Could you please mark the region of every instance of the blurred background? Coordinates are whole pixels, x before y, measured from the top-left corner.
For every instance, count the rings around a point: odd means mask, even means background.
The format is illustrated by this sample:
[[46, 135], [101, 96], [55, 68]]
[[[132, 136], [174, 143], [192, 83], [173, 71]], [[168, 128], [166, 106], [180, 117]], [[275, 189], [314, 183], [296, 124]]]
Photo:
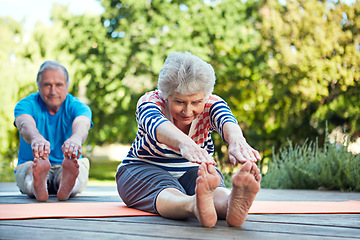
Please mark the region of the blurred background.
[[[37, 90], [36, 73], [44, 60], [57, 60], [68, 69], [71, 83], [70, 92], [89, 105], [93, 112], [94, 125], [83, 148], [86, 156], [91, 160], [90, 179], [113, 181], [117, 166], [126, 154], [135, 136], [137, 128], [135, 117], [136, 102], [143, 93], [156, 88], [157, 77], [167, 55], [175, 51], [189, 51], [211, 64], [215, 69], [217, 80], [214, 93], [225, 99], [237, 118], [250, 145], [261, 152], [264, 160], [259, 164], [265, 176], [276, 153], [293, 144], [301, 145], [314, 141], [321, 148], [327, 140], [340, 144], [345, 143], [348, 152], [352, 153], [359, 167], [360, 139], [360, 1], [310, 0], [303, 1], [269, 0], [125, 0], [78, 0], [74, 1], [66, 0], [0, 0], [0, 181], [14, 181], [13, 173], [18, 151], [18, 133], [13, 124], [13, 110], [18, 100]], [[227, 145], [223, 143], [219, 135], [214, 133], [215, 155], [219, 168], [226, 174], [231, 175], [233, 171], [227, 158]], [[355, 168], [354, 172], [360, 176], [360, 168]]]

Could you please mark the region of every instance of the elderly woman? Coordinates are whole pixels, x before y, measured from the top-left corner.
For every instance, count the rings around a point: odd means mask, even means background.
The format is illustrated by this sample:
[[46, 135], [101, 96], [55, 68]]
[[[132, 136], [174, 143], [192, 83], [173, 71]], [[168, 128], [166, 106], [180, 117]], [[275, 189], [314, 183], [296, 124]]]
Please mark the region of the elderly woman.
[[[213, 227], [216, 223], [218, 218], [226, 219], [229, 226], [241, 226], [245, 220], [254, 199], [260, 188], [261, 175], [255, 162], [261, 159], [260, 154], [247, 143], [237, 122], [226, 103], [219, 97], [212, 94], [215, 82], [215, 74], [212, 66], [188, 52], [175, 52], [168, 56], [160, 72], [158, 82], [158, 90], [147, 93], [138, 100], [136, 115], [138, 126], [137, 136], [127, 156], [119, 166], [116, 178], [119, 195], [127, 206], [161, 215], [166, 218], [181, 219], [192, 217], [196, 217], [204, 227]], [[216, 130], [229, 145], [229, 159], [233, 164], [244, 163], [240, 170], [232, 176], [232, 191], [225, 187], [222, 173], [214, 165], [216, 164], [212, 156], [214, 148], [210, 133]]]

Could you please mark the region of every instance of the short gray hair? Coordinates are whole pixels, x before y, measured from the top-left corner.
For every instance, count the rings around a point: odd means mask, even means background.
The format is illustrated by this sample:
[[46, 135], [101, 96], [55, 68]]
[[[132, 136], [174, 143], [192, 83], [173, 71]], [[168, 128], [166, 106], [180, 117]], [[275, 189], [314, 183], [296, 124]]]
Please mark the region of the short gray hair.
[[216, 78], [214, 70], [212, 66], [204, 61], [198, 57], [194, 55], [189, 52], [174, 52], [169, 54], [159, 74], [158, 83], [158, 88], [163, 98], [167, 100], [168, 96], [176, 92], [183, 95], [190, 95], [198, 93], [204, 91], [205, 95], [208, 96], [211, 94], [214, 88]]
[[66, 80], [67, 86], [69, 86], [69, 76], [67, 71], [65, 67], [58, 62], [56, 61], [45, 61], [40, 67], [40, 68], [37, 75], [37, 83], [38, 87], [41, 81], [41, 76], [43, 72], [50, 69], [53, 70], [57, 69], [61, 69], [64, 71]]

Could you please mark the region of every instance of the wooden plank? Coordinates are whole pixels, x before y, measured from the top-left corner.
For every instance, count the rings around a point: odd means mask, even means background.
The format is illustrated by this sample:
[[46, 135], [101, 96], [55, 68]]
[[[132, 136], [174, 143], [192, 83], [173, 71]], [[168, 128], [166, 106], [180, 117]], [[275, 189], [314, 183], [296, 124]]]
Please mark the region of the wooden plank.
[[[60, 239], [104, 238], [109, 239], [211, 239], [293, 239], [357, 239], [360, 235], [360, 214], [255, 214], [250, 214], [242, 228], [229, 228], [224, 220], [219, 221], [213, 229], [202, 228], [196, 218], [182, 221], [167, 219], [158, 216], [150, 217], [126, 217], [104, 218], [81, 218], [14, 220], [0, 220], [0, 239], [15, 239], [26, 238], [47, 239], [51, 238]], [[303, 190], [291, 190], [261, 189], [255, 200], [274, 201], [337, 201], [360, 200], [360, 193], [354, 192]], [[117, 194], [116, 186], [90, 186], [81, 194], [68, 202], [97, 202], [122, 201]], [[0, 183], [0, 203], [31, 203], [37, 201], [19, 193], [15, 183]], [[51, 196], [48, 202], [57, 202], [56, 196]]]
[[[242, 228], [232, 228], [228, 227], [225, 221], [219, 221], [215, 228], [209, 229], [201, 227], [197, 220], [180, 221], [165, 219], [157, 216], [155, 217], [142, 217], [140, 220], [138, 217], [118, 218], [84, 219], [40, 219], [21, 221], [22, 220], [4, 221], [0, 222], [0, 228], [1, 232], [8, 232], [11, 228], [15, 226], [20, 229], [36, 229], [36, 231], [41, 231], [51, 229], [55, 231], [60, 230], [65, 230], [71, 232], [81, 232], [108, 233], [133, 236], [136, 235], [147, 237], [154, 237], [158, 238], [162, 237], [169, 238], [178, 237], [182, 239], [194, 238], [199, 239], [214, 239], [235, 238], [255, 239], [267, 235], [278, 236], [277, 239], [284, 237], [294, 239], [294, 237], [301, 239], [316, 238], [316, 237], [323, 238], [353, 239], [360, 235], [360, 229], [352, 229], [340, 227], [322, 226], [298, 224], [262, 222], [252, 222], [246, 221]], [[18, 237], [26, 237], [21, 231], [17, 231]]]
[[34, 239], [41, 240], [58, 239], [74, 240], [85, 239], [93, 239], [126, 240], [135, 240], [142, 239], [146, 240], [148, 239], [152, 240], [157, 239], [162, 239], [157, 237], [150, 237], [139, 234], [132, 235], [128, 234], [121, 234], [114, 232], [108, 232], [86, 231], [76, 230], [62, 229], [36, 228], [28, 227], [10, 226], [4, 229], [0, 226], [0, 239], [6, 239], [10, 240], [14, 239]]
[[[267, 239], [286, 240], [290, 239], [297, 240], [307, 239], [311, 240], [324, 239], [334, 239], [334, 237], [310, 235], [299, 235], [291, 233], [281, 233], [271, 232], [234, 230], [230, 228], [220, 232], [216, 229], [194, 228], [175, 228], [167, 227], [160, 230], [156, 228], [148, 229], [149, 228], [143, 229], [142, 225], [137, 226], [138, 231], [134, 232], [127, 232], [116, 230], [103, 230], [103, 225], [97, 225], [95, 230], [73, 229], [65, 227], [59, 227], [55, 228], [22, 226], [17, 225], [13, 226], [7, 226], [7, 229], [0, 225], [0, 239], [18, 239], [23, 238], [28, 239], [30, 235], [32, 239], [84, 239], [99, 239], [103, 238], [108, 239], [202, 239], [206, 240], [231, 239], [245, 239], [250, 240]], [[349, 240], [355, 238], [339, 237], [337, 239]], [[114, 228], [118, 228], [118, 226], [113, 226]], [[203, 229], [203, 231], [198, 231], [199, 229]]]
[[247, 222], [266, 222], [279, 223], [300, 224], [309, 225], [324, 226], [339, 227], [360, 229], [360, 214], [267, 214], [263, 215], [259, 214], [252, 214], [247, 216]]
[[[360, 214], [318, 214], [314, 215], [308, 214], [268, 214], [260, 215], [248, 215], [246, 222], [261, 223], [272, 223], [276, 224], [280, 223], [285, 224], [308, 225], [319, 226], [336, 227], [360, 229], [359, 222], [360, 224]], [[110, 221], [136, 223], [142, 224], [143, 223], [147, 223], [152, 221], [157, 224], [170, 225], [188, 225], [192, 223], [196, 226], [198, 225], [197, 219], [177, 220], [168, 219], [157, 216], [139, 216], [137, 217], [131, 217], [93, 218], [90, 219], [86, 218], [75, 218], [77, 219], [87, 221]], [[227, 227], [225, 221], [220, 220], [217, 225]]]
[[266, 201], [342, 201], [355, 200], [360, 201], [360, 192], [345, 192], [333, 190], [316, 190], [282, 189], [267, 189], [261, 188], [255, 199], [255, 200]]

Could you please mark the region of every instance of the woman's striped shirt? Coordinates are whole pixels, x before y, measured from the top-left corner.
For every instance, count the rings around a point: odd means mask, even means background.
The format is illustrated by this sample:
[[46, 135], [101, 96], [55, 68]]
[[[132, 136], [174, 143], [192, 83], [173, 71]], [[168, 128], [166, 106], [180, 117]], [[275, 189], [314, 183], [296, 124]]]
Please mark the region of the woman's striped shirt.
[[[120, 166], [132, 162], [143, 161], [157, 166], [168, 171], [175, 177], [181, 177], [187, 170], [199, 164], [190, 162], [182, 157], [179, 151], [157, 141], [156, 130], [159, 125], [166, 121], [174, 122], [168, 107], [168, 103], [161, 97], [160, 92], [156, 90], [147, 93], [140, 98], [137, 105], [136, 118], [138, 125], [138, 130], [137, 135], [126, 158], [125, 158]], [[223, 137], [223, 133], [222, 128], [225, 122], [232, 122], [237, 123], [236, 119], [231, 112], [225, 101], [215, 95], [210, 95], [205, 104], [203, 112], [192, 122], [189, 135], [201, 148], [206, 149], [211, 156], [214, 152], [214, 146], [211, 137], [211, 132], [215, 130]]]

